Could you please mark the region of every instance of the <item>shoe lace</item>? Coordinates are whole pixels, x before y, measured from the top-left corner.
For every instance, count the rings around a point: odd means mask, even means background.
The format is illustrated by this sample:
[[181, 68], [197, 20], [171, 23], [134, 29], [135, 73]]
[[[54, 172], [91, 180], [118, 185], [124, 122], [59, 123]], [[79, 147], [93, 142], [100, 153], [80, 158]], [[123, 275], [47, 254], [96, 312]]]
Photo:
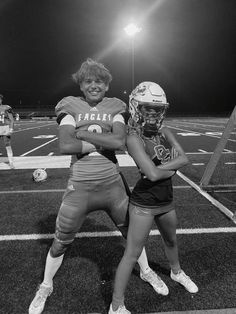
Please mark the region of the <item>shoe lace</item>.
[[124, 314], [129, 313], [129, 312], [124, 305], [123, 305], [119, 307], [118, 314]]
[[189, 276], [187, 275], [182, 271], [180, 274], [180, 278], [187, 284], [191, 284], [192, 282]]
[[52, 291], [51, 292], [51, 287], [40, 286], [37, 294], [37, 300], [44, 300], [50, 295]]
[[151, 271], [146, 274], [145, 275], [145, 276], [152, 284], [159, 285], [157, 286], [163, 287], [163, 283], [161, 279], [155, 272], [151, 270]]

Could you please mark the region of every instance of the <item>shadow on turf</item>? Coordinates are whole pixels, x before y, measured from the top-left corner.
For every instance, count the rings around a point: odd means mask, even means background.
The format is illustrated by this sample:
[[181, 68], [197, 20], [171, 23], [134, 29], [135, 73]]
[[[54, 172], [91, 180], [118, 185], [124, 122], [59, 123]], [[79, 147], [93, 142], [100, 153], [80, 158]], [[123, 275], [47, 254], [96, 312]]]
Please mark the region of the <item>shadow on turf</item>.
[[[95, 264], [98, 270], [100, 279], [100, 292], [104, 302], [108, 307], [112, 298], [112, 293], [115, 274], [118, 264], [123, 255], [125, 245], [125, 241], [122, 237], [112, 236], [111, 237], [101, 238], [76, 238], [72, 244], [67, 250], [64, 261], [75, 258], [82, 259], [87, 259], [94, 264]], [[52, 214], [47, 216], [46, 218], [40, 221], [37, 226], [39, 234], [54, 234], [56, 215]], [[97, 221], [89, 217], [87, 217], [80, 231], [81, 232], [85, 232], [89, 230], [89, 232], [108, 231], [113, 231], [105, 225], [96, 223]], [[159, 274], [169, 275], [169, 269], [162, 267], [159, 263], [150, 262], [150, 267]], [[42, 239], [38, 241], [47, 247], [45, 251], [48, 251], [51, 245], [53, 240], [46, 239]], [[133, 275], [139, 278], [139, 266], [137, 265], [133, 271]], [[42, 278], [45, 261], [44, 259], [42, 269]]]

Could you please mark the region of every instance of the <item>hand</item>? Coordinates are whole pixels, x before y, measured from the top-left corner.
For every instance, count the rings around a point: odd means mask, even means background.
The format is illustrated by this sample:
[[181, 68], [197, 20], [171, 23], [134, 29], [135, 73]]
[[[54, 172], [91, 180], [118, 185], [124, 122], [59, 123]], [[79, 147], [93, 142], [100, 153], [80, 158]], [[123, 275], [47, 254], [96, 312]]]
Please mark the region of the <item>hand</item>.
[[83, 135], [82, 137], [84, 131], [80, 130], [79, 130], [77, 131], [76, 132], [76, 138], [82, 140], [83, 139]]

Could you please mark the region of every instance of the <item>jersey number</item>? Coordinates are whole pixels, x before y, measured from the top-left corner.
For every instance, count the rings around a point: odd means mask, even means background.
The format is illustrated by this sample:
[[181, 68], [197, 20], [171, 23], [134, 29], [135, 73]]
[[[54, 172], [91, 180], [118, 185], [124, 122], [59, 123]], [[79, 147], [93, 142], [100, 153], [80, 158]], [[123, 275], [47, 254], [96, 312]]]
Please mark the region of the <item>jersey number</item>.
[[88, 128], [89, 133], [90, 132], [97, 133], [102, 133], [102, 129], [100, 125], [93, 124], [94, 125], [90, 125]]

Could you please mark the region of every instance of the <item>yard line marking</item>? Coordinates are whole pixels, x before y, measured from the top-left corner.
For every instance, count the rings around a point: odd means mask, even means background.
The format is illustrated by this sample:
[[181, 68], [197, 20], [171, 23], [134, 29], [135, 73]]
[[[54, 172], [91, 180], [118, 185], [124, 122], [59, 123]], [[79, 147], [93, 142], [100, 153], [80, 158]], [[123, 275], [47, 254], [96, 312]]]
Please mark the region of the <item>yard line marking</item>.
[[[208, 152], [202, 151], [204, 152], [187, 152], [184, 154], [189, 155], [193, 155], [208, 154], [213, 154], [213, 152]], [[229, 152], [224, 152], [223, 150], [222, 154], [235, 154], [236, 152], [231, 151]]]
[[35, 148], [19, 156], [23, 157], [36, 150], [37, 150], [42, 147], [47, 145], [52, 142], [58, 139], [57, 137], [53, 139]]
[[[197, 136], [199, 135], [211, 137], [216, 138], [222, 138], [219, 136], [213, 135], [199, 132], [186, 130], [181, 128], [178, 128], [168, 125], [168, 127], [176, 130], [184, 131], [186, 134], [193, 133], [193, 136]], [[231, 139], [227, 139], [229, 140], [227, 141], [236, 142], [236, 140]]]
[[[65, 189], [47, 189], [45, 190], [10, 190], [0, 191], [0, 194], [16, 194], [33, 193], [54, 193], [65, 192]], [[182, 185], [178, 186], [173, 186], [174, 189], [191, 189], [191, 186], [187, 185]], [[130, 190], [134, 189], [133, 188], [133, 186], [129, 186]]]
[[[50, 168], [54, 169], [57, 168], [69, 168], [71, 161], [71, 155], [64, 155], [42, 156], [22, 156], [28, 154], [34, 150], [31, 151], [24, 154], [19, 157], [14, 157], [14, 161], [15, 169], [26, 169], [45, 168], [49, 169]], [[117, 159], [120, 167], [136, 167], [135, 163], [131, 156], [124, 154], [116, 154]], [[2, 157], [0, 157], [0, 170], [6, 170], [10, 169], [9, 165], [5, 161], [1, 162]], [[213, 154], [213, 152], [187, 152], [186, 155], [194, 155], [209, 154]], [[35, 150], [57, 139], [56, 138], [34, 149]], [[236, 154], [236, 152], [223, 152], [223, 154]]]
[[[47, 189], [41, 190], [34, 189], [36, 190], [10, 190], [0, 191], [0, 194], [12, 194], [37, 193], [56, 193], [65, 192], [65, 189]], [[208, 188], [209, 188], [215, 189], [215, 193], [216, 192], [222, 191], [221, 190], [217, 190], [219, 188], [236, 188], [236, 185], [234, 184], [227, 184], [223, 185], [209, 185]], [[189, 185], [181, 185], [177, 186], [173, 186], [174, 189], [189, 189], [193, 188]], [[129, 186], [130, 190], [134, 189], [133, 188], [133, 186]], [[223, 191], [226, 192], [231, 191], [231, 190], [222, 190]], [[235, 191], [236, 190], [232, 190], [233, 191]]]
[[226, 165], [232, 165], [236, 164], [236, 162], [225, 162]]
[[[14, 133], [15, 133], [31, 130], [41, 128], [46, 126], [46, 127], [50, 126], [54, 126], [56, 124], [54, 123], [52, 124], [43, 125], [39, 125], [32, 127], [23, 129], [15, 130], [14, 129]], [[23, 125], [25, 125], [24, 123]]]
[[[206, 234], [213, 233], [211, 234], [218, 233], [236, 233], [236, 227], [220, 227], [218, 228], [212, 228], [190, 229], [177, 229], [177, 234]], [[29, 240], [50, 239], [54, 238], [54, 234], [20, 234], [16, 235], [0, 235], [0, 241], [7, 241], [24, 240], [22, 241]], [[100, 238], [106, 237], [121, 236], [123, 235], [119, 232], [121, 231], [107, 231], [103, 232], [81, 232], [76, 234], [76, 238], [97, 238], [102, 237]], [[160, 235], [160, 232], [157, 230], [151, 230], [150, 232], [150, 236], [153, 236]]]
[[200, 149], [198, 149], [198, 151], [203, 153], [207, 153], [207, 151]]
[[216, 207], [221, 211], [236, 224], [236, 221], [234, 213], [232, 212], [226, 207], [218, 201], [211, 196], [205, 191], [200, 188], [202, 187], [200, 187], [187, 177], [179, 171], [177, 171], [176, 174], [180, 176], [182, 179], [188, 183], [203, 196], [207, 199]]
[[192, 165], [197, 166], [201, 166], [206, 164], [204, 163], [192, 163]]

